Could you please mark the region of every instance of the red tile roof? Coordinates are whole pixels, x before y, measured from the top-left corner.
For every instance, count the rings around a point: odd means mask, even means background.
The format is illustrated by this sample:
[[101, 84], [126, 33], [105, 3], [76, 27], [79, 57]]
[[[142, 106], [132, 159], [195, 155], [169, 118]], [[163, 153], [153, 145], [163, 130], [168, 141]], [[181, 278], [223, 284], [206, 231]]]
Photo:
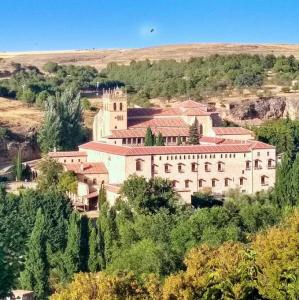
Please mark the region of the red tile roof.
[[251, 148], [255, 150], [260, 149], [275, 149], [275, 146], [270, 145], [259, 141], [255, 141], [256, 140], [252, 141], [247, 141], [251, 143]]
[[104, 164], [105, 163], [99, 162], [101, 163], [84, 163], [66, 164], [65, 166], [68, 171], [72, 171], [76, 173], [77, 174], [107, 174], [108, 172]]
[[190, 115], [196, 116], [194, 115], [201, 116], [209, 116], [212, 114], [209, 112], [207, 112], [207, 108], [201, 104], [197, 103], [198, 102], [190, 101], [193, 103], [188, 103], [184, 107], [184, 103], [175, 107], [169, 108], [156, 108], [158, 107], [152, 108], [128, 108], [128, 117], [129, 119], [137, 117], [150, 118], [154, 116], [179, 116], [183, 115], [192, 116]]
[[91, 150], [125, 156], [133, 156], [152, 155], [175, 154], [194, 154], [217, 153], [238, 153], [249, 152], [253, 149], [273, 149], [273, 146], [262, 143], [262, 146], [259, 142], [252, 144], [253, 143], [233, 144], [204, 145], [194, 145], [172, 146], [164, 146], [142, 147], [137, 147], [119, 146], [110, 144], [106, 144], [98, 142], [89, 142], [78, 147], [81, 149]]
[[76, 151], [59, 151], [55, 152], [49, 152], [48, 155], [53, 158], [64, 157], [78, 157], [87, 156], [87, 154], [86, 152]]
[[253, 134], [253, 132], [247, 129], [240, 127], [214, 127], [213, 129], [217, 136], [218, 135], [244, 135]]
[[200, 143], [213, 144], [218, 144], [223, 143], [224, 139], [225, 140], [224, 138], [212, 137], [207, 136], [203, 136], [201, 137], [200, 138]]
[[207, 105], [191, 100], [187, 100], [176, 104], [175, 106], [174, 104], [174, 107], [183, 108], [200, 108], [202, 110], [207, 111]]
[[179, 117], [175, 117], [177, 118], [164, 118], [144, 119], [132, 119], [128, 120], [128, 126], [130, 129], [133, 128], [161, 127], [189, 127], [189, 125]]

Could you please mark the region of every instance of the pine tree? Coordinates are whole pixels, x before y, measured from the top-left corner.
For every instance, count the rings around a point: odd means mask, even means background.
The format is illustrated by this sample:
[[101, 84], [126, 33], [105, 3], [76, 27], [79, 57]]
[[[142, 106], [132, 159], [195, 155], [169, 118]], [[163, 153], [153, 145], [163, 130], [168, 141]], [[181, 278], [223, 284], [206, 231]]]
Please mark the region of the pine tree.
[[189, 144], [195, 145], [199, 144], [199, 138], [198, 125], [198, 121], [199, 120], [195, 119], [193, 124], [190, 126], [189, 131]]
[[146, 131], [144, 146], [153, 146], [154, 144], [154, 136], [150, 127], [148, 127]]
[[70, 217], [68, 225], [68, 232], [67, 245], [65, 251], [63, 255], [63, 260], [65, 272], [64, 276], [64, 280], [69, 282], [72, 278], [73, 274], [79, 272], [80, 270], [80, 245], [81, 237], [80, 220], [80, 216], [75, 212], [73, 212]]
[[88, 264], [88, 268], [90, 272], [96, 272], [101, 270], [100, 260], [99, 245], [99, 240], [97, 232], [97, 228], [92, 224], [92, 221], [89, 221], [89, 251]]
[[165, 144], [164, 145], [164, 140], [162, 135], [160, 131], [159, 133], [156, 140], [156, 146], [164, 146]]
[[33, 290], [35, 295], [37, 299], [45, 299], [48, 292], [48, 274], [46, 254], [46, 243], [44, 234], [45, 232], [45, 220], [40, 208], [37, 212], [34, 227], [29, 240], [28, 245], [28, 249], [25, 262], [24, 269], [20, 276], [20, 280], [22, 288], [29, 290]]
[[182, 140], [180, 135], [178, 136], [177, 145], [182, 145]]

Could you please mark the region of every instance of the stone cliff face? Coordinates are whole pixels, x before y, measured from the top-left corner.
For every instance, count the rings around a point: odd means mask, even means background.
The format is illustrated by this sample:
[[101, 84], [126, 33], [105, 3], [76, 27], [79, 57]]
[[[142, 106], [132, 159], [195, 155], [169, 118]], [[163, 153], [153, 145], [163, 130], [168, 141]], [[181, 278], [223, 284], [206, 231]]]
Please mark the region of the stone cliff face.
[[25, 136], [19, 136], [13, 135], [6, 138], [0, 139], [0, 163], [6, 162], [13, 161], [17, 155], [19, 150], [21, 150], [22, 161], [27, 161], [39, 158], [40, 156], [40, 151], [36, 141], [34, 132], [30, 132]]
[[238, 124], [238, 121], [253, 120], [263, 120], [276, 119], [288, 116], [292, 119], [295, 119], [299, 117], [299, 97], [297, 96], [291, 97], [274, 96], [272, 97], [262, 97], [254, 99], [246, 99], [240, 102], [234, 102], [229, 104], [226, 110], [222, 112], [222, 116], [225, 118], [236, 121]]

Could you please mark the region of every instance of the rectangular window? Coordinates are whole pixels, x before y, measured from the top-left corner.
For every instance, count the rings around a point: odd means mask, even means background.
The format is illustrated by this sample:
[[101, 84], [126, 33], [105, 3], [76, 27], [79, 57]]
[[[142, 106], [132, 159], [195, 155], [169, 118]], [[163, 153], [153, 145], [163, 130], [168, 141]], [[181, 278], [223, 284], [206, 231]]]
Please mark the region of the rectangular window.
[[185, 188], [189, 188], [189, 180], [185, 180]]

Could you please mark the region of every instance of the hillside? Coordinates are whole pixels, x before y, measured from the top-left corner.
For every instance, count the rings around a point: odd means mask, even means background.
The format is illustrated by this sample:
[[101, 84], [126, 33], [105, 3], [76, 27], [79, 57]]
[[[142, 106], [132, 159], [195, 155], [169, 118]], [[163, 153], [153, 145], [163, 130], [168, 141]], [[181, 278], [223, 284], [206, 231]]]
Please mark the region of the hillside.
[[88, 65], [93, 66], [99, 69], [103, 68], [110, 62], [115, 62], [123, 64], [127, 64], [132, 60], [143, 60], [147, 58], [151, 60], [172, 59], [180, 60], [192, 57], [206, 56], [214, 54], [228, 54], [243, 53], [256, 54], [293, 55], [299, 59], [299, 45], [277, 44], [234, 44], [221, 43], [217, 44], [197, 44], [175, 45], [169, 45], [137, 49], [82, 50], [27, 52], [0, 52], [0, 70], [6, 70], [11, 68], [12, 62], [40, 67], [49, 61], [54, 61], [61, 64]]

